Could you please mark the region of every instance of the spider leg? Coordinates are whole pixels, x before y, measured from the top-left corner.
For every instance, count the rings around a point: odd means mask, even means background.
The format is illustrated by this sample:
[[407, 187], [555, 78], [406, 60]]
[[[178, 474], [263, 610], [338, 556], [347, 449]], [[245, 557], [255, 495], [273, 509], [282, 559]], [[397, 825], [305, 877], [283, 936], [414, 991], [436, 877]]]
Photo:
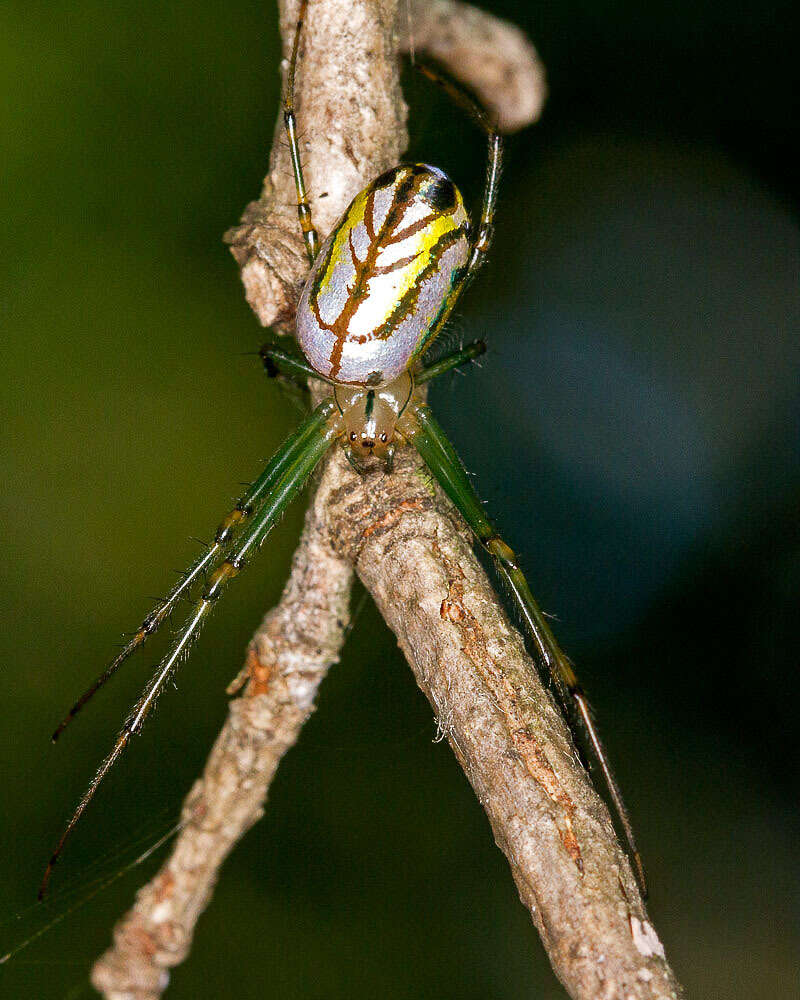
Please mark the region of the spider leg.
[[302, 389], [307, 390], [307, 379], [313, 379], [330, 384], [334, 384], [331, 380], [315, 371], [297, 348], [296, 343], [292, 337], [282, 337], [269, 330], [267, 340], [260, 349], [259, 353], [266, 373], [271, 378], [283, 376]]
[[494, 222], [503, 150], [503, 139], [477, 100], [464, 88], [444, 72], [427, 64], [417, 64], [417, 68], [429, 79], [442, 88], [454, 102], [466, 110], [486, 134], [488, 147], [487, 164], [479, 223], [470, 227], [471, 235], [469, 256], [465, 265], [454, 281], [449, 294], [435, 324], [425, 338], [420, 353], [424, 353], [434, 341], [448, 320], [462, 293], [486, 258], [494, 232]]
[[470, 362], [486, 352], [486, 344], [481, 340], [477, 340], [429, 365], [422, 368], [414, 377], [415, 384], [423, 384], [455, 368]]
[[417, 403], [402, 419], [401, 433], [414, 445], [444, 491], [457, 508], [480, 543], [493, 558], [498, 571], [509, 585], [536, 650], [538, 660], [545, 668], [553, 683], [568, 719], [577, 718], [598, 763], [626, 841], [630, 857], [643, 895], [647, 895], [645, 874], [628, 813], [591, 713], [590, 707], [573, 667], [561, 649], [531, 592], [527, 581], [517, 563], [515, 553], [500, 537], [491, 521], [485, 515], [483, 508], [453, 447], [427, 407]]
[[329, 400], [322, 403], [305, 424], [314, 428], [311, 433], [289, 439], [278, 454], [288, 456], [281, 473], [274, 480], [260, 507], [241, 532], [233, 549], [210, 576], [205, 590], [131, 711], [109, 754], [103, 761], [77, 806], [48, 863], [39, 889], [38, 898], [43, 899], [54, 867], [68, 838], [88, 806], [105, 776], [120, 757], [133, 736], [139, 732], [165, 685], [172, 677], [224, 589], [246, 564], [250, 555], [256, 551], [330, 446], [341, 431], [340, 420], [334, 401]]
[[471, 278], [485, 260], [494, 233], [494, 219], [502, 161], [503, 145], [502, 137], [485, 110], [472, 94], [441, 69], [420, 62], [417, 67], [421, 73], [444, 90], [453, 101], [468, 113], [486, 134], [488, 146], [487, 166], [479, 224], [474, 228], [470, 254], [462, 284]]
[[287, 135], [296, 189], [298, 216], [309, 260], [313, 263], [319, 250], [320, 243], [318, 234], [313, 224], [311, 211], [306, 190], [297, 135], [297, 122], [294, 106], [294, 90], [300, 38], [308, 6], [308, 0], [301, 0], [295, 31], [292, 52], [289, 65], [284, 103], [284, 124]]
[[473, 238], [470, 257], [467, 267], [466, 281], [472, 277], [485, 260], [494, 234], [494, 220], [502, 159], [502, 138], [498, 132], [491, 130], [487, 131], [488, 157], [480, 221]]
[[330, 402], [317, 409], [288, 439], [218, 527], [213, 542], [182, 576], [165, 598], [150, 611], [124, 647], [92, 684], [77, 700], [53, 733], [52, 738], [54, 743], [66, 727], [91, 698], [117, 671], [128, 658], [145, 643], [149, 636], [158, 630], [180, 600], [189, 594], [196, 583], [214, 565], [229, 546], [237, 530], [251, 518], [280, 477], [290, 465], [298, 450], [303, 448], [307, 441], [318, 433], [332, 411]]

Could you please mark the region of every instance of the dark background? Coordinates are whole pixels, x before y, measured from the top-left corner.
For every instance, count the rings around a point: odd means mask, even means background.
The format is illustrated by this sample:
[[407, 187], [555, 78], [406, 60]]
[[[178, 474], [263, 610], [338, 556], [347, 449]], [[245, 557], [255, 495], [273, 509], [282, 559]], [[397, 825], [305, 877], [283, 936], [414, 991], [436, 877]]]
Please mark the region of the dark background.
[[[481, 369], [436, 386], [433, 402], [532, 579], [589, 688], [634, 820], [652, 883], [651, 914], [690, 997], [767, 1000], [798, 995], [797, 612], [800, 587], [800, 234], [798, 230], [798, 16], [796, 3], [560, 2], [495, 8], [528, 29], [547, 65], [552, 94], [543, 121], [510, 143], [494, 255], [454, 321], [462, 337], [486, 336], [492, 348]], [[280, 440], [296, 417], [250, 355], [261, 339], [221, 236], [260, 188], [278, 102], [276, 16], [269, 3], [11, 2], [0, 13], [3, 157], [2, 295], [3, 593], [0, 854], [0, 953], [44, 921], [29, 905], [53, 842], [149, 670], [152, 654], [133, 663], [55, 750], [47, 742], [54, 723], [182, 565]], [[368, 604], [321, 693], [318, 710], [276, 777], [266, 815], [229, 861], [188, 963], [175, 972], [169, 997], [398, 998], [563, 998], [482, 814], [385, 627]], [[277, 599], [301, 522], [296, 504], [248, 575], [231, 592], [152, 722], [100, 794], [58, 869], [49, 915], [150, 844], [175, 813], [227, 711], [224, 690], [262, 613]], [[59, 1000], [90, 995], [85, 972], [153, 862], [120, 880], [0, 969], [1, 995]], [[479, 195], [484, 144], [469, 122], [411, 74], [413, 155], [447, 168], [472, 199]]]

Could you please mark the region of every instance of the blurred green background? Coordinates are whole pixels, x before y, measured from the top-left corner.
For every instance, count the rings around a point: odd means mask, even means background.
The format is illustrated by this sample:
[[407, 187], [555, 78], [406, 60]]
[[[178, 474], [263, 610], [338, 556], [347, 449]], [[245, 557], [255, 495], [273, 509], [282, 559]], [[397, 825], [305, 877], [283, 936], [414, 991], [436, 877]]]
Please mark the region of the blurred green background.
[[[761, 1000], [798, 996], [797, 617], [800, 582], [800, 234], [798, 230], [798, 15], [796, 3], [561, 2], [495, 8], [528, 29], [547, 65], [552, 94], [543, 121], [511, 142], [494, 254], [454, 321], [457, 336], [486, 336], [492, 348], [481, 369], [436, 386], [432, 398], [499, 522], [517, 548], [591, 693], [637, 829], [652, 884], [652, 915], [690, 997]], [[294, 415], [251, 355], [261, 339], [221, 236], [260, 189], [278, 101], [276, 14], [268, 2], [5, 2], [0, 13], [2, 153], [2, 638], [0, 953], [42, 918], [30, 907], [47, 853], [152, 664], [152, 654], [131, 665], [54, 750], [47, 741], [55, 722], [197, 546], [293, 424]], [[279, 770], [265, 817], [230, 859], [187, 964], [176, 971], [168, 997], [395, 998], [563, 998], [484, 818], [384, 625], [367, 605], [298, 745]], [[159, 712], [101, 792], [56, 872], [53, 913], [69, 890], [133, 857], [174, 815], [226, 713], [225, 686], [238, 670], [249, 635], [281, 590], [303, 510], [296, 504], [254, 567], [230, 593]], [[96, 897], [0, 970], [0, 995], [58, 1000], [90, 995], [86, 971], [152, 862]], [[443, 166], [476, 198], [483, 168], [481, 137], [439, 95], [410, 74], [412, 154]]]

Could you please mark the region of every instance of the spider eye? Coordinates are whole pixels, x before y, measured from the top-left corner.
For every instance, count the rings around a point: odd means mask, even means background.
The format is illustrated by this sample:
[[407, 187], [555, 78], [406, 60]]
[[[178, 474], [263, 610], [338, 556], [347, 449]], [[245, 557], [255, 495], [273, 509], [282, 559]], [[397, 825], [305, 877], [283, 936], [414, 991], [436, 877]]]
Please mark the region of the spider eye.
[[380, 438], [381, 442], [385, 443], [388, 439], [388, 435], [385, 433], [381, 433]]
[[351, 441], [355, 442], [357, 438], [357, 436], [355, 431], [351, 431], [349, 436]]

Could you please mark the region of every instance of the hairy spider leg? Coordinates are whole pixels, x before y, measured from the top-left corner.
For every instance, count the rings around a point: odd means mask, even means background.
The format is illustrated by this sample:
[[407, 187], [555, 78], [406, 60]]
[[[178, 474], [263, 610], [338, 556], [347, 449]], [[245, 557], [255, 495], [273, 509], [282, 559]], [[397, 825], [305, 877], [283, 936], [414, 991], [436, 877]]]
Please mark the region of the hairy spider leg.
[[[269, 338], [261, 347], [259, 353], [266, 371], [269, 377], [284, 376], [301, 388], [307, 388], [306, 380], [310, 378], [333, 385], [337, 383], [315, 371], [301, 353], [292, 338], [281, 336], [269, 331]], [[414, 384], [423, 384], [455, 368], [468, 363], [485, 353], [487, 348], [484, 341], [476, 340], [428, 365], [422, 366], [414, 376]]]
[[503, 138], [492, 124], [483, 108], [470, 93], [442, 71], [427, 64], [418, 64], [419, 70], [429, 79], [442, 88], [454, 102], [467, 111], [486, 134], [488, 147], [487, 164], [479, 223], [470, 227], [470, 252], [468, 260], [461, 273], [454, 280], [448, 296], [435, 322], [420, 342], [415, 354], [415, 358], [421, 358], [430, 347], [448, 320], [462, 293], [486, 258], [494, 233], [494, 220], [502, 162], [503, 148]]
[[544, 616], [535, 600], [525, 577], [518, 565], [515, 553], [499, 536], [494, 525], [486, 516], [457, 453], [427, 407], [420, 403], [409, 407], [402, 419], [401, 433], [413, 444], [446, 494], [454, 504], [480, 543], [492, 557], [499, 573], [509, 585], [538, 655], [553, 683], [568, 719], [576, 717], [585, 733], [590, 747], [602, 772], [605, 783], [627, 843], [628, 852], [643, 895], [647, 895], [646, 880], [641, 857], [636, 844], [630, 819], [590, 710], [588, 702], [572, 665], [560, 648]]
[[300, 351], [296, 341], [293, 337], [279, 335], [270, 330], [266, 333], [268, 338], [263, 344], [259, 351], [265, 371], [270, 378], [281, 376], [303, 390], [307, 390], [307, 379], [311, 378], [332, 385], [336, 385], [332, 380], [313, 369]]
[[469, 363], [484, 354], [487, 348], [485, 342], [481, 340], [476, 340], [458, 350], [443, 357], [429, 365], [423, 366], [414, 377], [415, 385], [424, 384], [453, 369]]
[[[494, 234], [494, 219], [502, 164], [503, 144], [502, 136], [487, 114], [485, 110], [469, 91], [464, 88], [445, 72], [426, 63], [421, 63], [416, 65], [421, 73], [444, 90], [455, 103], [468, 113], [486, 134], [488, 147], [487, 165], [481, 209], [480, 221], [473, 229], [470, 256], [464, 277], [464, 283], [471, 278], [485, 260]], [[459, 293], [463, 290], [463, 283]]]
[[315, 260], [320, 246], [319, 234], [313, 224], [312, 214], [306, 190], [297, 135], [297, 122], [294, 105], [295, 80], [300, 38], [308, 6], [308, 0], [301, 0], [294, 36], [291, 59], [289, 64], [284, 102], [284, 126], [287, 134], [296, 190], [298, 216], [308, 256], [311, 263]]
[[213, 541], [204, 552], [183, 574], [164, 599], [150, 611], [121, 651], [77, 700], [55, 730], [51, 738], [55, 743], [63, 731], [98, 690], [106, 684], [133, 653], [145, 644], [150, 635], [156, 632], [181, 600], [190, 594], [196, 584], [220, 559], [231, 543], [236, 534], [261, 506], [275, 483], [291, 462], [295, 453], [307, 440], [315, 435], [325, 418], [317, 412], [293, 433], [271, 460], [260, 475], [240, 498], [233, 509], [218, 526]]
[[320, 404], [303, 426], [314, 428], [310, 434], [293, 435], [284, 445], [276, 457], [287, 458], [282, 472], [273, 482], [272, 487], [261, 506], [237, 538], [236, 545], [210, 576], [203, 594], [131, 711], [109, 754], [103, 761], [76, 808], [48, 863], [39, 889], [38, 898], [44, 897], [54, 867], [68, 838], [88, 806], [105, 776], [123, 753], [132, 736], [139, 732], [165, 685], [171, 678], [227, 584], [242, 570], [251, 554], [256, 551], [341, 431], [341, 422], [335, 402], [331, 399]]

